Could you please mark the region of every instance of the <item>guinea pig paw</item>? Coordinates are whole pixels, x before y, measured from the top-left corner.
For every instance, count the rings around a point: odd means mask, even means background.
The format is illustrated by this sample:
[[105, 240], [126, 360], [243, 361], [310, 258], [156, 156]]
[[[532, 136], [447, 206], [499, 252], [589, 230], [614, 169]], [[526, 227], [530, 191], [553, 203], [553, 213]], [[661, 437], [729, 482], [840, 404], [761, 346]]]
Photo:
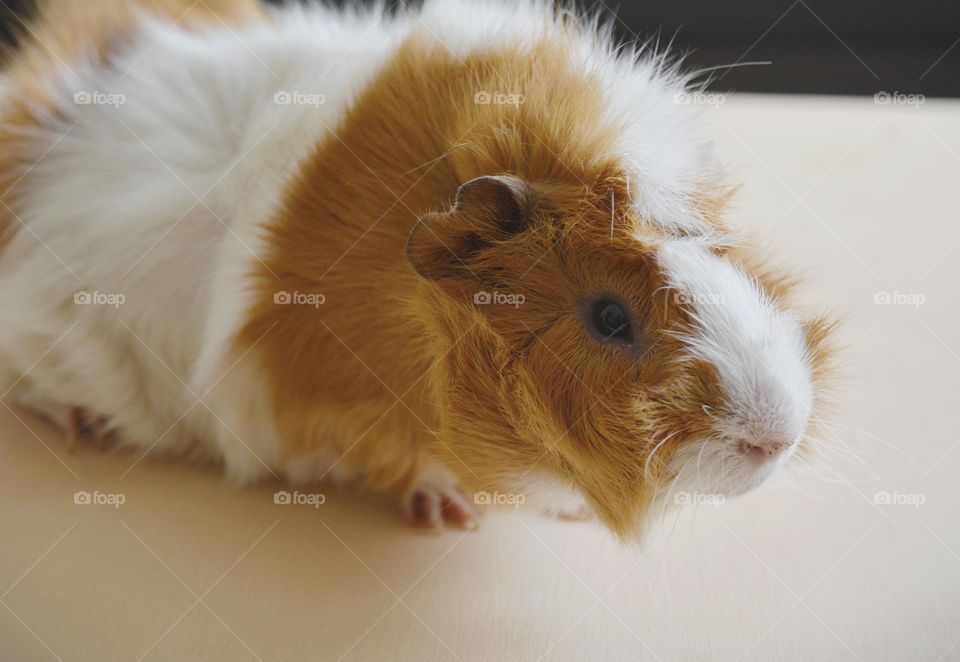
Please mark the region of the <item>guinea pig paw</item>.
[[401, 499], [401, 509], [406, 520], [413, 525], [438, 531], [445, 526], [464, 529], [474, 529], [478, 524], [478, 512], [466, 498], [456, 483], [447, 479], [423, 479], [415, 489]]
[[35, 414], [51, 423], [62, 431], [65, 436], [68, 450], [75, 450], [81, 441], [102, 442], [109, 440], [109, 423], [106, 417], [94, 415], [82, 407], [45, 403], [27, 405]]
[[595, 514], [591, 507], [585, 502], [571, 504], [553, 505], [545, 507], [543, 512], [547, 516], [566, 521], [586, 521], [594, 518]]

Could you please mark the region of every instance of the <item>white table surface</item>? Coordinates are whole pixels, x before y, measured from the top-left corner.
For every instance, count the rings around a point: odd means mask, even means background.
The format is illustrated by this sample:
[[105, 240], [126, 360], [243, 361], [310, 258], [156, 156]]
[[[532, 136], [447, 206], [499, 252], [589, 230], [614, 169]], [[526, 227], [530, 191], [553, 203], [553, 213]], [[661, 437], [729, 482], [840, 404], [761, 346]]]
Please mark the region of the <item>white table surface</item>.
[[[150, 460], [128, 471], [135, 458], [84, 449], [70, 455], [55, 431], [0, 407], [0, 660], [763, 660], [960, 660], [960, 318], [960, 103], [928, 100], [920, 107], [874, 104], [872, 99], [729, 96], [705, 114], [721, 153], [744, 183], [737, 204], [738, 222], [764, 237], [773, 254], [807, 272], [805, 299], [842, 314], [847, 352], [833, 436], [818, 467], [803, 467], [745, 497], [676, 514], [646, 552], [620, 546], [595, 524], [560, 522], [522, 511], [489, 512], [478, 532], [425, 535], [407, 529], [385, 500], [322, 487], [327, 502], [318, 508], [273, 504], [274, 485], [235, 492], [213, 472]], [[72, 503], [77, 490], [125, 495], [120, 508]], [[875, 292], [923, 295], [922, 306], [874, 304]], [[921, 505], [876, 503], [876, 492], [885, 492]]]

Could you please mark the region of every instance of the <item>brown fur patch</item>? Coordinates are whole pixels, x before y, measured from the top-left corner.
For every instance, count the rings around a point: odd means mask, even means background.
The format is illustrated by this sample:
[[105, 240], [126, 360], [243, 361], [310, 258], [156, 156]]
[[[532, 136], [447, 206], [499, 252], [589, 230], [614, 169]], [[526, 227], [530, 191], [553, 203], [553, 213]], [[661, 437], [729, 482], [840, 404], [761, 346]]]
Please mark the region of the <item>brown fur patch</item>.
[[[578, 484], [604, 520], [617, 533], [629, 532], [652, 499], [656, 483], [643, 477], [645, 455], [670, 431], [683, 429], [649, 468], [661, 480], [673, 449], [687, 436], [710, 432], [701, 406], [720, 402], [717, 378], [710, 365], [684, 363], [674, 332], [688, 322], [685, 312], [664, 289], [649, 247], [636, 238], [663, 239], [664, 232], [638, 218], [627, 201], [627, 173], [611, 154], [616, 128], [583, 119], [601, 117], [600, 83], [571, 70], [561, 44], [543, 42], [530, 50], [472, 54], [463, 61], [414, 39], [408, 42], [360, 98], [334, 136], [321, 145], [291, 187], [282, 213], [267, 226], [272, 255], [256, 274], [259, 297], [237, 341], [236, 353], [254, 344], [272, 394], [281, 438], [291, 456], [326, 447], [352, 473], [372, 487], [403, 492], [426, 462], [440, 458], [473, 489], [503, 489], [523, 473], [545, 471]], [[477, 177], [510, 174], [530, 183], [538, 203], [530, 229], [516, 235], [480, 228], [485, 209], [459, 210], [450, 207], [459, 186]], [[579, 311], [585, 296], [614, 291], [643, 314], [636, 322], [658, 349], [644, 356], [597, 344], [586, 332]], [[452, 248], [459, 214], [474, 213], [475, 236], [456, 239], [456, 246], [475, 245], [461, 274], [427, 281], [412, 270], [404, 252], [408, 234], [421, 217], [442, 247]], [[526, 296], [520, 307], [474, 305], [475, 293], [494, 290]], [[326, 301], [320, 308], [274, 304], [275, 292], [324, 294]], [[524, 103], [516, 106], [473, 103], [481, 89], [523, 93]], [[721, 197], [704, 197], [710, 213], [720, 215]]]
[[[612, 153], [619, 127], [602, 125], [602, 85], [569, 67], [564, 43], [542, 42], [527, 50], [476, 53], [463, 60], [413, 37], [355, 103], [342, 125], [316, 150], [289, 189], [282, 212], [265, 226], [271, 253], [253, 275], [257, 300], [232, 349], [237, 356], [251, 347], [268, 384], [280, 437], [290, 457], [322, 449], [371, 487], [402, 493], [410, 489], [427, 463], [441, 460], [473, 490], [522, 489], [517, 479], [543, 471], [581, 487], [605, 523], [622, 536], [631, 532], [668, 476], [669, 460], [686, 440], [710, 435], [712, 422], [702, 409], [723, 404], [715, 369], [686, 357], [677, 334], [690, 329], [688, 313], [667, 288], [653, 261], [653, 245], [668, 236], [628, 205], [627, 173]], [[18, 179], [31, 166], [22, 159], [25, 132], [37, 125], [35, 109], [48, 104], [43, 85], [59, 62], [90, 53], [104, 60], [129, 31], [134, 9], [145, 9], [195, 28], [263, 18], [257, 2], [230, 0], [109, 0], [82, 8], [71, 0], [50, 0], [7, 69], [9, 104], [0, 120], [0, 198], [12, 215], [0, 218], [0, 233], [10, 235]], [[461, 184], [488, 175], [511, 175], [531, 188], [529, 227], [516, 235], [490, 222], [491, 204], [462, 209], [450, 206]], [[629, 305], [645, 352], [597, 343], [585, 330], [583, 310], [591, 296], [615, 294]], [[404, 251], [410, 231], [422, 218], [431, 256], [453, 247], [464, 269], [417, 274]], [[704, 181], [697, 208], [720, 232], [728, 192]], [[826, 326], [810, 324], [807, 336], [817, 365], [825, 365]], [[477, 305], [473, 297], [483, 291], [525, 296], [523, 305]], [[474, 103], [484, 89], [523, 95], [523, 104]], [[742, 261], [777, 300], [786, 291], [779, 279]], [[276, 303], [280, 292], [325, 296], [321, 306]], [[670, 435], [670, 442], [649, 462], [651, 451]]]

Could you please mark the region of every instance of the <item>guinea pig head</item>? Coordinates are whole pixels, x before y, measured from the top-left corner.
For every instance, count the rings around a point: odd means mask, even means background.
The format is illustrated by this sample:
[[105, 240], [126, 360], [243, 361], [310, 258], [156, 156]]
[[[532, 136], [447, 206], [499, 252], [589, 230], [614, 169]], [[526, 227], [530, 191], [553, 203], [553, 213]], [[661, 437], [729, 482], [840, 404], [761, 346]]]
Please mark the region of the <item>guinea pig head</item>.
[[423, 305], [431, 330], [440, 338], [437, 377], [445, 451], [465, 482], [476, 489], [518, 492], [546, 480], [579, 491], [606, 525], [623, 538], [640, 533], [652, 505], [685, 494], [736, 495], [756, 487], [802, 445], [817, 398], [827, 356], [828, 324], [820, 320], [802, 321], [785, 305], [781, 281], [755, 269], [717, 239], [721, 231], [694, 236], [675, 234], [639, 216], [620, 177], [590, 185], [525, 181], [509, 175], [474, 178], [461, 186], [451, 209], [423, 216], [410, 235], [406, 255], [425, 281]]

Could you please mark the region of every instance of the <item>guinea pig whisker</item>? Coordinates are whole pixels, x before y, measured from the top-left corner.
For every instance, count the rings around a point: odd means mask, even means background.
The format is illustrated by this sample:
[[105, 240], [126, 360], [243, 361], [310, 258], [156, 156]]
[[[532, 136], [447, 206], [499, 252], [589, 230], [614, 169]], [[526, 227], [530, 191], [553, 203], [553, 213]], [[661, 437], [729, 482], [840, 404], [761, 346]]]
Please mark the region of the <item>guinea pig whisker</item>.
[[[863, 395], [859, 393], [855, 393], [851, 392], [844, 395], [855, 398], [879, 408], [887, 405], [881, 404], [878, 400]], [[919, 422], [920, 418], [912, 411], [899, 402], [892, 402], [892, 404], [915, 420]], [[955, 400], [958, 398], [948, 392], [944, 392]]]
[[664, 289], [664, 293], [663, 318], [662, 322], [666, 322], [667, 316], [667, 312], [669, 309], [669, 295], [671, 290], [676, 289], [671, 286]]
[[663, 327], [667, 322], [667, 312], [669, 308], [668, 301], [669, 303], [669, 292], [676, 289], [676, 288], [668, 283], [657, 288], [650, 293], [647, 298], [647, 305], [660, 291], [664, 291], [664, 303], [660, 322]]
[[692, 455], [684, 464], [669, 485], [667, 493], [664, 499], [663, 506], [661, 509], [660, 519], [663, 520], [666, 516], [666, 510], [672, 495], [673, 490], [681, 476], [694, 460], [695, 459]]
[[817, 470], [825, 469], [827, 467], [843, 467], [843, 463], [837, 461], [838, 459], [846, 461], [851, 468], [857, 472], [865, 475], [875, 480], [880, 480], [881, 478], [876, 470], [855, 456], [841, 455], [833, 457], [829, 457], [825, 454], [819, 454], [811, 458], [803, 458], [809, 462], [811, 467]]
[[610, 236], [610, 242], [613, 246], [614, 239], [616, 211], [615, 202], [615, 189], [611, 189], [611, 207]]
[[[748, 66], [761, 66], [770, 65], [772, 61], [749, 61], [747, 62], [735, 62], [730, 64], [710, 66], [697, 69], [687, 74], [690, 77], [691, 81], [707, 73], [711, 73], [722, 70], [728, 71], [736, 68]], [[706, 85], [713, 81], [711, 76], [703, 83]]]
[[793, 491], [818, 502], [827, 503], [838, 504], [842, 502], [831, 499], [827, 499], [821, 496], [809, 493], [803, 490], [792, 481], [789, 486], [792, 492]]
[[856, 447], [848, 443], [838, 436], [828, 441], [826, 441], [806, 435], [804, 439], [811, 442], [811, 448], [820, 448], [841, 451], [845, 451], [856, 456], [864, 456], [879, 460], [883, 460], [883, 458], [860, 447]]
[[876, 441], [890, 448], [909, 461], [917, 468], [922, 468], [918, 461], [903, 451], [895, 445], [873, 434], [861, 429], [851, 426], [844, 425], [836, 422], [830, 423], [834, 427], [849, 431], [858, 433], [874, 441]]
[[694, 336], [687, 331], [665, 328], [661, 330], [661, 334], [667, 335], [684, 343], [685, 344], [690, 344], [690, 342], [694, 340]]
[[[661, 513], [660, 519], [665, 522], [667, 515], [667, 509], [670, 502], [670, 498], [672, 494], [672, 484], [671, 486], [671, 490], [666, 496], [664, 500], [664, 504]], [[671, 533], [675, 530], [676, 525], [680, 515], [678, 508], [675, 514], [673, 521], [669, 528]]]
[[649, 480], [649, 467], [652, 460], [657, 451], [668, 441], [680, 431], [675, 431], [668, 435], [655, 445], [652, 451], [648, 456], [645, 462], [643, 475], [645, 480]]
[[729, 451], [720, 453], [720, 467], [719, 471], [722, 482], [721, 484], [726, 485], [728, 480], [732, 476], [731, 470], [727, 468], [727, 463], [728, 459], [732, 459]]
[[655, 296], [661, 291], [668, 291], [676, 289], [675, 287], [669, 284], [664, 284], [666, 285], [662, 285], [651, 292], [648, 296], [648, 300], [652, 299]]
[[721, 416], [714, 413], [712, 408], [708, 404], [703, 404], [701, 408], [704, 414], [709, 417], [713, 421], [718, 422], [722, 422], [727, 419]]
[[817, 470], [823, 467], [806, 460], [799, 460], [795, 463], [791, 462], [789, 466], [791, 470], [808, 477], [813, 478], [821, 482], [832, 484], [870, 484], [880, 482], [896, 474], [891, 474], [885, 477], [874, 475], [868, 478], [858, 479], [851, 479], [841, 476], [840, 480], [828, 477]]
[[862, 456], [866, 456], [876, 460], [883, 459], [875, 454], [863, 449], [856, 448], [839, 440], [829, 442], [809, 436], [804, 436], [803, 441], [809, 442], [806, 447], [815, 452], [819, 452], [825, 455], [828, 451], [843, 454], [857, 460], [862, 461]]
[[697, 456], [697, 462], [696, 466], [698, 483], [699, 482], [702, 486], [703, 482], [701, 471], [701, 462], [703, 454], [707, 447], [707, 442], [702, 442], [700, 450]]
[[402, 174], [406, 176], [431, 165], [437, 163], [450, 156], [454, 152], [468, 146], [468, 144], [464, 142], [454, 144], [445, 152], [439, 156], [415, 167]]
[[[816, 457], [825, 462], [832, 464], [835, 459], [829, 456], [828, 451], [835, 453], [844, 459], [859, 467], [859, 468], [868, 473], [873, 473], [872, 469], [867, 462], [851, 449], [843, 447], [842, 445], [833, 445], [822, 444], [809, 446], [810, 450]], [[875, 459], [880, 459], [875, 456], [871, 456]]]

